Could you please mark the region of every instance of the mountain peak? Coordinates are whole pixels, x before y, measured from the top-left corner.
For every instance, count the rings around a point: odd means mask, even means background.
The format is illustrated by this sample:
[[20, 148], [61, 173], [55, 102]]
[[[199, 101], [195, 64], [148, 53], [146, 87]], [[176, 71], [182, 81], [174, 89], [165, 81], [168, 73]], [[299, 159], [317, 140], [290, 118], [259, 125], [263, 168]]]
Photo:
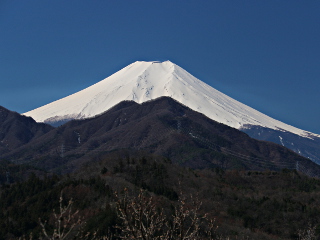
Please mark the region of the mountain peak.
[[173, 64], [170, 60], [167, 60], [163, 61], [137, 61], [134, 63], [132, 64], [139, 63], [169, 63]]
[[46, 122], [51, 124], [55, 122], [76, 119], [90, 118], [101, 114], [122, 101], [131, 100], [141, 103], [164, 96], [170, 97], [194, 110], [204, 114], [208, 117], [219, 122], [238, 129], [244, 128], [247, 126], [260, 126], [283, 131], [288, 131], [306, 137], [318, 136], [318, 135], [298, 129], [271, 118], [235, 100], [220, 92], [193, 76], [182, 68], [168, 60], [166, 61], [137, 61], [129, 65], [103, 80], [83, 90], [61, 99], [23, 114], [29, 116], [40, 122]]

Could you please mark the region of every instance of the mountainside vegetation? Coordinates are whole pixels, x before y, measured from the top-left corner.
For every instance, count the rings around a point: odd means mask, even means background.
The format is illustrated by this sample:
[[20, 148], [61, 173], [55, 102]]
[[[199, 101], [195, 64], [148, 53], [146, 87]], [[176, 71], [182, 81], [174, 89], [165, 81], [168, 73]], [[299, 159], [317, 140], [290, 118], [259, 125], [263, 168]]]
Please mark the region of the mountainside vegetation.
[[[78, 233], [84, 234], [91, 233], [90, 238], [106, 236], [110, 239], [128, 238], [133, 234], [127, 228], [135, 219], [128, 219], [121, 212], [124, 206], [145, 206], [147, 211], [157, 217], [162, 216], [162, 225], [151, 234], [160, 238], [161, 234], [173, 234], [172, 225], [176, 221], [177, 209], [188, 212], [188, 219], [183, 228], [188, 228], [190, 223], [195, 234], [193, 239], [299, 239], [299, 233], [311, 226], [315, 235], [319, 234], [320, 202], [320, 180], [308, 177], [293, 170], [271, 171], [255, 171], [225, 170], [218, 168], [195, 170], [173, 164], [169, 159], [141, 152], [132, 152], [120, 150], [102, 156], [93, 164], [88, 164], [74, 173], [63, 176], [51, 175], [39, 177], [32, 173], [26, 181], [1, 184], [0, 213], [0, 239], [17, 239], [24, 236], [28, 239], [30, 234], [36, 239], [40, 236], [44, 237], [43, 228], [50, 235], [54, 234], [55, 224], [54, 209], [56, 214], [61, 210], [61, 206], [68, 206], [68, 202], [72, 199], [72, 208], [70, 213], [75, 214], [73, 220], [76, 224], [67, 239], [71, 239]], [[192, 225], [192, 219], [196, 216], [196, 224]], [[74, 225], [69, 222], [68, 228]]]

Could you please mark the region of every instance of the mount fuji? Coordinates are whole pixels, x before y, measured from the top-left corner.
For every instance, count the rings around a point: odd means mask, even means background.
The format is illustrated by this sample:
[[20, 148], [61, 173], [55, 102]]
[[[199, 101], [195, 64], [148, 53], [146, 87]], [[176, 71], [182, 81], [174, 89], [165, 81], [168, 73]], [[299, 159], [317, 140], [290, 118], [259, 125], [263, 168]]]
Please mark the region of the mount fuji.
[[170, 97], [183, 104], [193, 110], [201, 113], [209, 118], [232, 127], [243, 131], [255, 138], [262, 140], [267, 140], [272, 141], [287, 147], [320, 164], [320, 135], [299, 129], [272, 118], [227, 96], [193, 76], [185, 70], [177, 65], [169, 61], [160, 62], [156, 61], [147, 62], [145, 61], [137, 61], [127, 66], [105, 79], [83, 90], [23, 114], [29, 116], [39, 122], [44, 122], [56, 126], [60, 125], [70, 120], [77, 119], [82, 119], [94, 117], [103, 113], [114, 106], [123, 101], [133, 101], [141, 103], [155, 99], [164, 96]]

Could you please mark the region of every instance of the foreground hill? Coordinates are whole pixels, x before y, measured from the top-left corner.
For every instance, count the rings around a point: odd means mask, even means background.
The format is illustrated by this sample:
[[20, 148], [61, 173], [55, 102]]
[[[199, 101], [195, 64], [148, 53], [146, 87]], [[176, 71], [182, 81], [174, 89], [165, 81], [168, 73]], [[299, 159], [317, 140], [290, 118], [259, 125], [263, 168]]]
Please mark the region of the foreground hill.
[[94, 118], [70, 121], [4, 156], [18, 164], [27, 163], [45, 169], [66, 172], [71, 171], [86, 162], [90, 162], [101, 154], [119, 149], [140, 150], [170, 158], [174, 163], [193, 168], [206, 168], [219, 167], [224, 169], [279, 170], [285, 168], [303, 171], [312, 176], [319, 174], [319, 166], [283, 147], [273, 143], [254, 140], [244, 133], [220, 123], [216, 122], [168, 97], [164, 97], [138, 105], [132, 101], [122, 102], [103, 114]]

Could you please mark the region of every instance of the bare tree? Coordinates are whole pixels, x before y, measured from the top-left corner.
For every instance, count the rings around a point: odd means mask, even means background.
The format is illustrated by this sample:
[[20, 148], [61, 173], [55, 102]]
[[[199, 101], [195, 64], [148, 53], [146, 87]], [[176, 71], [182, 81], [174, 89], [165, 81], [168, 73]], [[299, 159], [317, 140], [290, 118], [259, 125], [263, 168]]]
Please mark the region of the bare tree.
[[192, 199], [191, 204], [187, 205], [186, 202], [186, 198], [180, 194], [180, 198], [179, 198], [177, 206], [175, 206], [174, 213], [172, 217], [172, 223], [169, 221], [165, 221], [168, 227], [166, 239], [187, 240], [199, 239], [200, 222], [199, 211], [202, 203], [196, 199]]
[[75, 237], [81, 232], [79, 231], [73, 231], [77, 228], [81, 228], [80, 227], [82, 223], [82, 219], [78, 216], [79, 211], [73, 211], [72, 208], [73, 203], [72, 198], [65, 207], [63, 203], [62, 191], [60, 197], [59, 202], [59, 210], [58, 214], [55, 210], [53, 210], [54, 222], [54, 229], [52, 234], [49, 234], [47, 230], [46, 225], [47, 221], [43, 222], [39, 218], [41, 229], [42, 227], [42, 232], [44, 236], [45, 237], [41, 239], [54, 240], [62, 240], [69, 239], [72, 234], [74, 238]]
[[117, 204], [118, 216], [122, 221], [123, 225], [117, 227], [120, 229], [121, 233], [120, 237], [124, 239], [140, 239], [145, 240], [158, 239], [162, 239], [159, 234], [164, 227], [165, 219], [162, 210], [159, 212], [156, 211], [156, 206], [152, 197], [147, 197], [144, 191], [140, 190], [138, 197], [128, 197], [128, 191], [126, 188], [124, 191], [124, 195], [121, 199], [116, 194], [117, 200]]
[[[157, 204], [156, 199], [147, 195], [147, 191], [141, 190], [137, 196], [129, 196], [127, 188], [124, 193], [120, 198], [116, 192], [116, 205], [118, 216], [122, 221], [121, 225], [116, 226], [119, 230], [118, 237], [122, 239], [143, 240], [193, 240], [208, 239], [206, 240], [221, 239], [215, 237], [216, 226], [214, 220], [208, 219], [207, 215], [202, 215], [199, 213], [202, 203], [196, 198], [191, 197], [187, 201], [187, 198], [181, 194], [179, 200], [175, 205], [172, 214], [165, 215], [162, 207]], [[55, 240], [80, 239], [91, 240], [109, 240], [114, 239], [112, 235], [101, 237], [96, 237], [96, 232], [90, 233], [83, 233], [82, 228], [85, 223], [79, 215], [79, 211], [72, 211], [73, 202], [71, 198], [67, 205], [63, 204], [62, 192], [59, 201], [59, 212], [53, 211], [54, 223], [54, 228], [52, 233], [48, 233], [47, 222], [40, 221], [40, 225], [42, 229], [43, 236], [38, 239]], [[24, 237], [20, 240], [32, 240], [34, 236], [30, 235], [29, 238]], [[202, 228], [202, 223], [205, 223], [206, 229]], [[303, 237], [301, 240], [305, 240]]]
[[316, 226], [311, 226], [313, 225], [309, 224], [308, 228], [303, 230], [299, 230], [298, 233], [298, 240], [315, 240], [316, 238]]
[[[153, 197], [147, 197], [145, 191], [140, 190], [138, 197], [128, 197], [128, 189], [125, 189], [123, 197], [121, 199], [116, 193], [118, 214], [122, 222], [122, 226], [118, 226], [120, 233], [120, 237], [124, 239], [149, 240], [151, 239], [158, 240], [194, 240], [203, 239], [204, 235], [206, 235], [206, 239], [214, 239], [214, 234], [216, 227], [213, 221], [208, 220], [207, 215], [202, 216], [199, 214], [199, 210], [202, 204], [198, 199], [191, 196], [191, 200], [188, 204], [185, 197], [181, 195], [177, 203], [171, 216], [165, 216], [161, 207], [158, 211]], [[203, 236], [200, 236], [201, 228], [201, 222], [206, 220], [207, 229], [202, 231]]]

